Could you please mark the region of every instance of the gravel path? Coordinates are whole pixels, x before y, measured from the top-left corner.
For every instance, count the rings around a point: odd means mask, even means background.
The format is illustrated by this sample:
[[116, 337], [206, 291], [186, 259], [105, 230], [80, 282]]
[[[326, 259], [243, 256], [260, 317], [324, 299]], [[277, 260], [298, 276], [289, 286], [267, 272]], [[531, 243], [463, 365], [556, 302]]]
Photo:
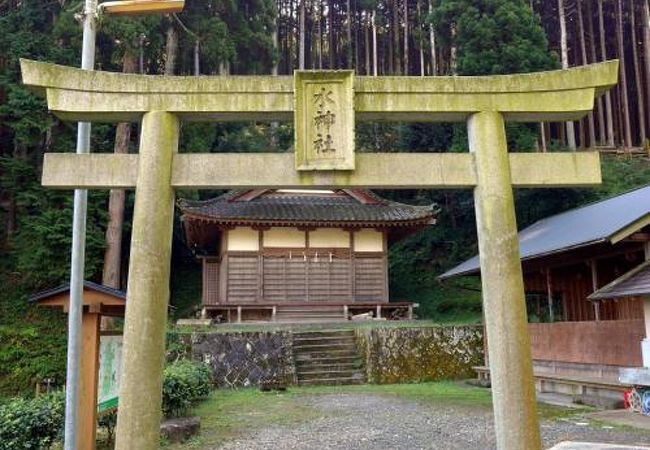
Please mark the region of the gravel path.
[[[257, 430], [251, 435], [223, 444], [218, 450], [413, 450], [424, 449], [447, 450], [487, 450], [495, 447], [491, 411], [451, 406], [432, 407], [387, 396], [367, 394], [334, 394], [304, 397], [304, 403], [323, 414], [318, 419], [291, 426], [275, 426]], [[575, 420], [549, 421], [542, 423], [542, 432], [545, 449], [565, 440], [600, 442], [634, 445], [650, 444], [650, 432], [604, 427]]]

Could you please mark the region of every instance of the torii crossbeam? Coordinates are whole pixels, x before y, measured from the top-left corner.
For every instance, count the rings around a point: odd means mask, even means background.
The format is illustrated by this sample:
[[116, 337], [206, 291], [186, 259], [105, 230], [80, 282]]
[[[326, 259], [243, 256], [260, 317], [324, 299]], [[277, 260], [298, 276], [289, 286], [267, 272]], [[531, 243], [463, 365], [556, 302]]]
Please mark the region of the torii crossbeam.
[[[151, 450], [158, 449], [162, 375], [171, 250], [174, 189], [328, 187], [399, 188], [474, 188], [484, 305], [498, 449], [541, 449], [512, 187], [592, 186], [601, 182], [599, 154], [595, 153], [508, 153], [504, 121], [531, 122], [577, 120], [592, 110], [595, 98], [617, 83], [618, 61], [559, 71], [515, 75], [476, 77], [354, 77], [350, 71], [298, 72], [294, 76], [168, 77], [85, 71], [22, 59], [21, 64], [24, 83], [46, 94], [49, 110], [66, 121], [142, 121], [139, 155], [102, 155], [47, 154], [43, 165], [43, 185], [55, 188], [136, 188], [132, 234], [116, 450]], [[180, 121], [230, 121], [235, 120], [295, 121], [296, 149], [294, 154], [177, 154]], [[354, 154], [353, 133], [355, 120], [467, 122], [470, 150], [469, 154], [395, 153]]]

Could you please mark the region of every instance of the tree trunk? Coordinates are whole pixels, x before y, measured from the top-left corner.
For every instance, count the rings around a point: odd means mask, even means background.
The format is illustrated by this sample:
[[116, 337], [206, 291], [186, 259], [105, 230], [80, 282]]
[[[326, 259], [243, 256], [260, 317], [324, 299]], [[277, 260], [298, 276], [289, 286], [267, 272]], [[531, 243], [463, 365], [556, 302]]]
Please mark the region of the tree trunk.
[[318, 65], [319, 69], [323, 70], [323, 21], [324, 15], [323, 6], [323, 2], [319, 2], [318, 31]]
[[347, 24], [346, 22], [347, 45], [347, 68], [349, 69], [353, 68], [352, 55], [353, 48], [352, 39], [352, 26], [351, 9], [350, 0], [346, 0], [346, 18]]
[[280, 55], [279, 50], [279, 11], [276, 17], [275, 22], [275, 27], [272, 36], [273, 47], [276, 53], [277, 58], [274, 62], [271, 70], [271, 74], [275, 76], [279, 75], [279, 64], [280, 60], [279, 55]]
[[334, 5], [334, 1], [330, 0], [328, 4], [328, 23], [329, 31], [328, 29], [329, 45], [329, 62], [330, 66], [329, 69], [331, 70], [335, 69], [334, 39], [334, 11], [333, 7]]
[[457, 49], [455, 41], [456, 35], [456, 25], [452, 22], [451, 29], [451, 40], [452, 44], [451, 44], [449, 60], [449, 70], [451, 75], [457, 75]]
[[199, 76], [200, 74], [200, 41], [196, 38], [194, 45], [194, 76]]
[[[587, 15], [588, 19], [587, 21], [590, 46], [589, 47], [591, 63], [597, 62], [596, 50], [596, 46], [595, 42], [596, 38], [593, 25], [593, 17], [592, 0], [587, 0]], [[606, 139], [604, 111], [604, 104], [602, 96], [599, 96], [597, 100], [598, 130], [598, 142], [601, 146], [605, 143]]]
[[363, 22], [365, 26], [363, 28], [363, 40], [364, 44], [363, 47], [365, 51], [364, 54], [365, 57], [366, 75], [370, 75], [372, 72], [370, 65], [370, 25], [368, 22], [368, 15], [366, 10], [364, 13], [364, 20]]
[[645, 103], [648, 120], [647, 125], [650, 130], [650, 4], [647, 0], [643, 0], [643, 59], [645, 62], [645, 85], [647, 89]]
[[[566, 23], [566, 19], [564, 7], [564, 0], [558, 0], [558, 10], [560, 26], [560, 34], [561, 54], [562, 68], [566, 70], [569, 66]], [[567, 146], [572, 150], [576, 149], [575, 133], [574, 128], [574, 124], [571, 120], [566, 123]]]
[[[430, 43], [431, 63], [431, 75], [438, 75], [438, 63], [436, 55], [436, 49], [434, 28], [432, 22], [429, 25], [429, 39]], [[428, 0], [428, 10], [430, 15], [432, 12], [432, 4], [433, 0]]]
[[623, 117], [623, 128], [624, 144], [625, 148], [630, 148], [632, 145], [631, 131], [629, 111], [629, 104], [627, 84], [623, 36], [623, 17], [622, 0], [617, 0], [616, 21], [616, 32], [618, 51], [618, 56], [620, 60], [621, 78], [620, 82], [621, 92], [621, 102]]
[[305, 67], [305, 0], [300, 0], [299, 11], [299, 69], [304, 71]]
[[362, 12], [358, 8], [357, 2], [355, 0], [353, 8], [354, 26], [354, 66], [355, 70], [360, 71], [360, 65], [361, 67], [360, 58], [360, 43], [362, 31], [362, 23], [363, 19]]
[[404, 67], [403, 74], [408, 76], [409, 72], [409, 45], [408, 38], [409, 23], [408, 12], [408, 0], [403, 0], [403, 34], [404, 32], [403, 39], [404, 39], [403, 46], [403, 55]]
[[372, 49], [373, 59], [373, 75], [376, 76], [378, 75], [378, 69], [377, 64], [378, 66], [377, 49], [377, 31], [375, 19], [376, 15], [376, 10], [373, 10], [371, 15], [372, 33], [372, 43], [373, 51]]
[[401, 75], [401, 67], [399, 55], [400, 44], [399, 33], [399, 6], [397, 0], [393, 0], [392, 4], [393, 20], [392, 28], [393, 32], [393, 47], [393, 75]]
[[[106, 243], [102, 280], [102, 284], [116, 289], [120, 289], [122, 257], [121, 259], [122, 241], [122, 234], [124, 218], [125, 190], [121, 189], [110, 189], [108, 212], [109, 218], [105, 235]], [[117, 126], [114, 147], [114, 154], [127, 154], [131, 135], [131, 123], [119, 123]], [[137, 63], [137, 59], [135, 54], [127, 51], [123, 58], [123, 73], [132, 73], [136, 71]]]
[[[577, 0], [576, 6], [578, 11], [579, 39], [581, 49], [582, 63], [583, 65], [587, 65], [589, 63], [587, 55], [586, 45], [585, 38], [584, 21], [582, 7], [582, 0]], [[590, 112], [587, 117], [588, 132], [589, 138], [589, 146], [595, 146], [596, 142], [595, 131], [595, 126], [593, 112]]]
[[420, 0], [416, 0], [417, 15], [418, 27], [419, 31], [418, 36], [419, 58], [420, 71], [420, 75], [422, 78], [425, 74], [424, 51], [423, 45], [422, 32], [423, 27], [422, 26], [422, 20], [421, 13]]
[[[605, 109], [607, 133], [607, 142], [609, 147], [615, 147], [614, 130], [614, 121], [613, 116], [611, 92], [608, 90], [605, 94]], [[605, 31], [603, 9], [603, 0], [598, 0], [599, 35], [600, 41], [600, 45], [601, 61], [607, 61], [607, 53], [605, 39]]]
[[176, 29], [173, 24], [170, 24], [168, 28], [166, 33], [165, 58], [165, 62], [164, 73], [167, 75], [174, 75], [175, 69], [178, 51], [178, 33]]
[[641, 69], [638, 58], [638, 46], [636, 29], [635, 8], [635, 4], [634, 0], [630, 0], [630, 18], [631, 38], [633, 54], [633, 58], [635, 77], [635, 82], [637, 94], [638, 125], [640, 145], [643, 146], [646, 140], [646, 117], [645, 104], [645, 90], [647, 90], [647, 85], [644, 90], [641, 73]]

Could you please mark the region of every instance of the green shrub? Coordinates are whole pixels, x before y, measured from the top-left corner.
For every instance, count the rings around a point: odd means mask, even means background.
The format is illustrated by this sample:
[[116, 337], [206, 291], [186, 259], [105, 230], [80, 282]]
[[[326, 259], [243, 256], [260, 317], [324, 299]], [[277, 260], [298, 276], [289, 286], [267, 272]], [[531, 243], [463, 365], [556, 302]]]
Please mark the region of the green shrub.
[[98, 417], [98, 426], [104, 430], [105, 434], [105, 444], [112, 447], [114, 440], [117, 421], [117, 410], [112, 410], [114, 411], [107, 412], [103, 414]]
[[211, 371], [207, 365], [186, 360], [180, 360], [170, 364], [165, 368], [163, 382], [163, 412], [167, 418], [181, 415], [187, 411], [189, 407], [208, 396], [212, 385]]
[[28, 449], [32, 450], [49, 449], [52, 444], [62, 436], [64, 423], [64, 414], [65, 404], [63, 392], [59, 392], [30, 399], [16, 398], [0, 405], [0, 450], [17, 450]]

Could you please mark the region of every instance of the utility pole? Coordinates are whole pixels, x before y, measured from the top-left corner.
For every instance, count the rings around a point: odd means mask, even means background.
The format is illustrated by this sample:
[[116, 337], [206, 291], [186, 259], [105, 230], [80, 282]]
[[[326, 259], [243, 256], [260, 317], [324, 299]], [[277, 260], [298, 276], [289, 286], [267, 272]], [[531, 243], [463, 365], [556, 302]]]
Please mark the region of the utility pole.
[[[74, 195], [71, 266], [70, 275], [70, 297], [68, 319], [68, 346], [67, 351], [64, 450], [76, 450], [78, 433], [78, 416], [81, 333], [83, 300], [83, 287], [85, 252], [87, 205], [87, 189], [75, 189]], [[93, 70], [95, 55], [97, 0], [85, 0], [83, 15], [83, 32], [81, 68], [85, 70]], [[79, 122], [78, 127], [76, 150], [77, 154], [89, 153], [91, 125], [89, 122]]]
[[[66, 378], [64, 450], [77, 450], [79, 431], [78, 424], [81, 332], [82, 320], [86, 230], [87, 206], [87, 189], [76, 189], [74, 193], [72, 242], [70, 279], [70, 295], [68, 319], [68, 332]], [[100, 6], [103, 12], [117, 14], [140, 14], [154, 12], [162, 13], [180, 11], [184, 5], [184, 0], [162, 0], [160, 1], [141, 2], [127, 1], [106, 2]], [[82, 16], [83, 24], [83, 32], [81, 66], [83, 70], [94, 70], [96, 35], [96, 20], [98, 13], [97, 0], [85, 0]], [[79, 121], [76, 148], [76, 154], [85, 154], [90, 152], [90, 143], [91, 123]]]

